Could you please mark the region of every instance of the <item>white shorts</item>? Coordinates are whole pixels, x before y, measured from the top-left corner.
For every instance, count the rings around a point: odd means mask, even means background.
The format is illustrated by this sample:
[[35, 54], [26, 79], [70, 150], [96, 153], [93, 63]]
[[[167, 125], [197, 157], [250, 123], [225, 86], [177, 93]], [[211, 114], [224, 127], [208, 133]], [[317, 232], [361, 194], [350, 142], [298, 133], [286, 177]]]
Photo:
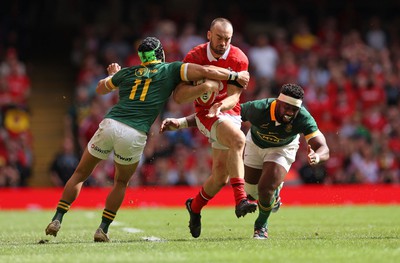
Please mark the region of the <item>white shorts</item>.
[[201, 133], [206, 136], [211, 144], [212, 148], [224, 150], [228, 150], [229, 148], [219, 143], [217, 136], [217, 131], [216, 129], [218, 125], [224, 121], [228, 120], [232, 121], [235, 126], [239, 129], [241, 128], [241, 116], [237, 116], [225, 114], [220, 114], [219, 116], [218, 114], [218, 119], [213, 123], [210, 130], [204, 125], [203, 124], [196, 115], [195, 118], [197, 126]]
[[142, 155], [147, 139], [146, 133], [137, 130], [125, 124], [112, 119], [106, 118], [99, 125], [99, 127], [89, 142], [87, 147], [90, 154], [100, 159], [105, 160], [113, 150], [114, 152], [114, 161], [120, 164], [125, 165], [133, 164], [139, 161]]
[[250, 130], [246, 136], [246, 144], [244, 152], [244, 164], [249, 167], [257, 169], [263, 169], [263, 162], [274, 162], [283, 166], [286, 170], [288, 172], [292, 164], [295, 160], [297, 152], [299, 148], [299, 135], [289, 144], [284, 146], [278, 147], [272, 147], [263, 149], [255, 145], [251, 137]]

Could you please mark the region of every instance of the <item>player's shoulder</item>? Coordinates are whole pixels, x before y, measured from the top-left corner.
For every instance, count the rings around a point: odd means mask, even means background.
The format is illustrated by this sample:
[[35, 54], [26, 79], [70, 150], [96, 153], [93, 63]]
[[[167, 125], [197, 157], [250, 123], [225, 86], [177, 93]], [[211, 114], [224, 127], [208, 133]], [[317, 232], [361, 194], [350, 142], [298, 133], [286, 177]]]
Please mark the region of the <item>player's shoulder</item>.
[[196, 46], [192, 48], [193, 49], [189, 52], [197, 52], [195, 51], [199, 52], [197, 51], [207, 50], [207, 47], [208, 43], [206, 42], [207, 43], [203, 43]]
[[247, 56], [240, 48], [235, 46], [231, 44], [231, 52], [232, 52], [231, 54], [239, 59], [246, 60], [248, 61], [248, 57]]
[[185, 63], [182, 61], [172, 61], [170, 62], [164, 62], [159, 64], [158, 66], [161, 67], [171, 67], [180, 66]]
[[242, 65], [240, 66], [243, 70], [243, 68], [247, 68], [249, 64], [249, 60], [246, 54], [239, 48], [235, 46], [231, 45], [230, 50], [229, 57], [228, 55], [228, 60], [230, 60], [230, 62], [238, 65]]
[[207, 52], [207, 43], [202, 43], [204, 44], [200, 44], [192, 48], [187, 54], [184, 59], [184, 62], [190, 62], [193, 58], [197, 58], [201, 57], [206, 56]]
[[314, 118], [308, 110], [303, 106], [302, 106], [296, 118], [297, 119], [301, 122], [303, 123], [307, 123], [311, 121], [311, 122], [315, 122], [315, 120]]
[[[158, 63], [149, 68], [150, 71], [154, 73], [158, 72], [159, 71], [170, 71], [176, 69], [180, 69], [180, 68], [183, 64], [183, 62], [181, 61], [172, 61], [170, 62], [166, 62]], [[153, 69], [155, 70], [152, 70]]]
[[310, 113], [304, 105], [302, 105], [299, 112], [300, 115], [306, 116], [307, 117], [312, 115]]

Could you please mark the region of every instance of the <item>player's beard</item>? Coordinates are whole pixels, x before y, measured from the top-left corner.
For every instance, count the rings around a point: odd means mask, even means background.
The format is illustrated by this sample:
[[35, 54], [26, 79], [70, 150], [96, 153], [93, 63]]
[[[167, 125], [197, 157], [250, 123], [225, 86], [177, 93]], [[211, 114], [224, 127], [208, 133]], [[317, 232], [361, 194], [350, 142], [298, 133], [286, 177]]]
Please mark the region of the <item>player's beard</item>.
[[218, 55], [221, 56], [224, 54], [227, 48], [228, 47], [224, 47], [221, 45], [214, 46], [213, 42], [211, 40], [210, 45], [210, 47], [213, 52]]

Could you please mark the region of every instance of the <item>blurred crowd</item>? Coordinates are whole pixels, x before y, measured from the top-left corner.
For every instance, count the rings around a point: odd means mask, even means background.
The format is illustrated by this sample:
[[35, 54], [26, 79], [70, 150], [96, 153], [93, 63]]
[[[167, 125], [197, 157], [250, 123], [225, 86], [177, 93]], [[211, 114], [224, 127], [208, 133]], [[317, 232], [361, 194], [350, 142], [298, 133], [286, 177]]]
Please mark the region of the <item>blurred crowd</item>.
[[32, 172], [33, 160], [32, 137], [30, 126], [30, 116], [28, 102], [31, 88], [30, 79], [26, 71], [25, 63], [19, 59], [18, 52], [15, 48], [9, 47], [6, 51], [3, 59], [0, 60], [0, 152], [0, 186], [27, 186], [27, 180], [30, 176]]
[[[250, 28], [253, 21], [232, 7], [224, 16], [232, 21], [234, 28], [232, 44], [241, 48], [248, 56], [250, 63], [251, 82], [242, 95], [242, 101], [271, 97], [276, 97], [283, 83], [299, 83], [305, 90], [304, 106], [311, 112], [328, 141], [331, 153], [329, 161], [314, 168], [308, 165], [306, 159], [306, 146], [303, 139], [295, 162], [286, 179], [287, 184], [317, 183], [321, 184], [376, 183], [400, 183], [400, 42], [399, 21], [385, 20], [378, 16], [370, 16], [361, 26], [347, 26], [358, 19], [355, 9], [337, 16], [325, 16], [313, 22], [305, 16], [292, 14], [290, 23], [269, 22], [267, 26]], [[95, 89], [98, 81], [106, 76], [106, 66], [114, 61], [125, 67], [141, 64], [135, 48], [144, 36], [156, 36], [162, 41], [167, 61], [181, 60], [190, 49], [198, 44], [206, 42], [206, 32], [213, 17], [206, 15], [200, 23], [189, 19], [162, 16], [162, 10], [153, 7], [151, 13], [142, 22], [143, 27], [133, 27], [128, 24], [111, 25], [88, 23], [80, 26], [80, 30], [72, 40], [70, 58], [76, 72], [74, 100], [65, 117], [65, 136], [62, 151], [57, 155], [49, 168], [53, 184], [62, 187], [75, 168], [82, 152], [106, 112], [118, 99], [116, 92], [105, 96], [96, 96]], [[210, 146], [206, 138], [196, 129], [188, 129], [159, 134], [160, 122], [167, 117], [182, 117], [194, 112], [193, 104], [178, 105], [171, 99], [160, 117], [152, 127], [140, 166], [133, 178], [130, 186], [147, 185], [201, 185], [209, 175], [211, 168]], [[11, 182], [15, 172], [29, 176], [32, 152], [29, 132], [22, 131], [24, 127], [14, 116], [14, 125], [18, 124], [17, 132], [7, 125], [7, 112], [24, 111], [29, 94], [29, 81], [21, 62], [10, 62], [8, 55], [17, 52], [11, 49], [1, 61], [0, 87], [1, 91], [2, 123], [0, 142], [0, 162], [1, 168], [0, 187], [5, 177]], [[109, 160], [100, 163], [87, 184], [93, 186], [107, 186], [111, 184], [114, 176], [112, 154]], [[242, 130], [247, 133], [248, 124], [243, 123]], [[4, 177], [3, 172], [11, 175]]]

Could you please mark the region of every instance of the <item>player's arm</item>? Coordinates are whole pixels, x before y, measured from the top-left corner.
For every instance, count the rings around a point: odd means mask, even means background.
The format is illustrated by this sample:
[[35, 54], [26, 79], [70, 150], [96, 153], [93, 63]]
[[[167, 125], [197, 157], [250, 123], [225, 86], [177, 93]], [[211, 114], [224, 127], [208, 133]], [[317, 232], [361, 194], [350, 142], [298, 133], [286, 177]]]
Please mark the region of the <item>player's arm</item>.
[[310, 165], [315, 165], [319, 163], [324, 162], [328, 160], [330, 155], [329, 152], [329, 148], [327, 145], [325, 136], [320, 132], [317, 136], [313, 137], [308, 140], [308, 161]]
[[[250, 77], [249, 72], [246, 70], [238, 72], [238, 78], [236, 79], [229, 78], [228, 80], [228, 84], [232, 83], [241, 88], [246, 88], [248, 84]], [[205, 65], [205, 67], [208, 67], [214, 69], [221, 69], [221, 68], [216, 66], [210, 65]], [[232, 72], [231, 69], [230, 71]]]
[[116, 89], [111, 80], [112, 76], [116, 73], [121, 69], [120, 65], [116, 63], [111, 63], [107, 68], [107, 69], [109, 76], [100, 80], [96, 88], [96, 93], [102, 95], [107, 94], [111, 92]]
[[231, 109], [239, 102], [241, 93], [242, 93], [242, 88], [240, 88], [234, 85], [228, 84], [227, 87], [227, 96], [223, 101], [222, 99], [221, 111], [229, 110]]
[[204, 66], [192, 63], [187, 63], [182, 66], [184, 67], [183, 72], [182, 80], [187, 81], [195, 81], [200, 80], [206, 78], [206, 79], [221, 80], [236, 81], [244, 84], [243, 87], [247, 86], [250, 78], [249, 72], [245, 71], [238, 72], [223, 68], [214, 66]]
[[163, 121], [160, 127], [160, 133], [167, 131], [171, 131], [185, 128], [192, 127], [196, 126], [195, 115], [196, 114], [193, 114], [182, 118], [176, 119], [178, 118], [167, 118], [164, 120]]
[[235, 105], [239, 102], [242, 89], [234, 85], [228, 84], [227, 87], [227, 97], [221, 101], [217, 103], [214, 103], [212, 107], [209, 110], [207, 117], [211, 118], [218, 115], [221, 111], [224, 111], [232, 109]]
[[178, 84], [173, 93], [173, 98], [176, 103], [180, 104], [184, 103], [193, 102], [193, 101], [204, 93], [209, 91], [214, 92], [218, 92], [219, 90], [219, 85], [218, 81], [207, 79], [202, 83], [198, 85], [193, 85], [189, 82], [182, 82]]

